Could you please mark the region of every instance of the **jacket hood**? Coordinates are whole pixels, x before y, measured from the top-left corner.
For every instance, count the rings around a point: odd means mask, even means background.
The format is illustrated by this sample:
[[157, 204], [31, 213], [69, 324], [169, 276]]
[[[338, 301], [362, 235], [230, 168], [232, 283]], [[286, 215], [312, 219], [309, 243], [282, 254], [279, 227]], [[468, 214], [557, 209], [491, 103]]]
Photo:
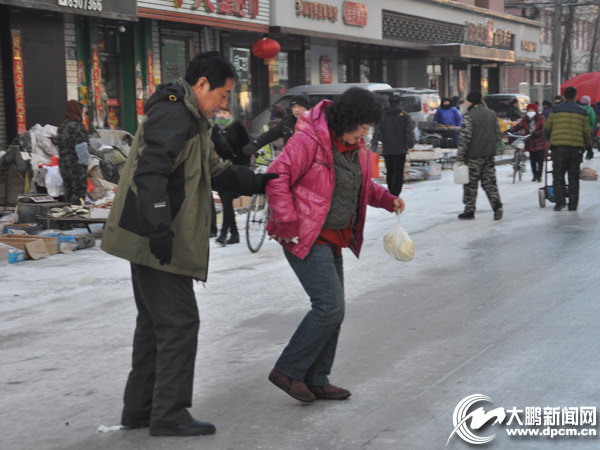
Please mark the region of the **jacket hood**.
[[399, 106], [389, 106], [384, 109], [384, 114], [392, 115], [396, 115], [401, 112], [403, 112], [402, 108]]
[[199, 111], [191, 88], [187, 82], [181, 77], [177, 82], [174, 83], [162, 84], [157, 87], [155, 93], [149, 98], [144, 107], [145, 114], [148, 114], [151, 108], [162, 102], [170, 102], [183, 101], [187, 108], [197, 119], [202, 117]]
[[326, 148], [331, 147], [331, 137], [329, 132], [329, 128], [326, 116], [326, 110], [334, 103], [329, 100], [323, 100], [311, 109], [303, 113], [298, 119], [296, 123], [296, 132], [301, 131], [305, 133]]

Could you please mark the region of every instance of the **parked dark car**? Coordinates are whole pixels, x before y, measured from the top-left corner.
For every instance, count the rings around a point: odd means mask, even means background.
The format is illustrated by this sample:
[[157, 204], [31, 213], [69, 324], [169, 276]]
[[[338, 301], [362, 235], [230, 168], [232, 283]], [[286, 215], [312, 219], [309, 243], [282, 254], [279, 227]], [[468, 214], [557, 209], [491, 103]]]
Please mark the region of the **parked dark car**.
[[526, 112], [526, 108], [527, 104], [531, 103], [529, 96], [521, 94], [491, 94], [484, 98], [484, 100], [488, 108], [493, 110], [499, 118], [506, 118], [507, 116], [509, 104], [516, 98], [519, 103], [519, 108], [524, 115]]

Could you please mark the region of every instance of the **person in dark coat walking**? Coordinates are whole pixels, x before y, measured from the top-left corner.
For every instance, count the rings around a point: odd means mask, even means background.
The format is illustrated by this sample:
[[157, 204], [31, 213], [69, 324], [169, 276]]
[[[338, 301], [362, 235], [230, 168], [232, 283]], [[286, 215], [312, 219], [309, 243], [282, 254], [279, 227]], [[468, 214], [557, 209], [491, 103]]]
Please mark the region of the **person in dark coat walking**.
[[101, 248], [108, 253], [129, 260], [131, 267], [132, 283], [137, 315], [133, 344], [132, 366], [125, 389], [121, 423], [126, 428], [150, 427], [150, 436], [196, 436], [216, 433], [215, 425], [194, 419], [188, 410], [192, 405], [195, 365], [200, 318], [194, 291], [194, 280], [207, 281], [209, 245], [210, 198], [212, 189], [235, 190], [244, 195], [264, 193], [268, 179], [277, 178], [277, 174], [256, 174], [246, 167], [234, 165], [218, 157], [211, 141], [209, 120], [217, 110], [226, 105], [235, 84], [236, 68], [218, 52], [204, 52], [195, 56], [188, 65], [185, 76], [173, 83], [160, 85], [144, 105], [145, 116], [136, 133], [103, 234]]
[[[86, 199], [88, 172], [88, 163], [89, 155], [87, 147], [89, 144], [89, 139], [87, 131], [83, 123], [83, 109], [81, 104], [75, 100], [68, 100], [65, 115], [58, 123], [59, 124], [56, 141], [59, 154], [59, 172], [63, 180], [64, 192], [64, 197], [66, 202], [79, 205], [82, 200]], [[86, 144], [81, 147], [82, 142]]]
[[243, 149], [244, 154], [250, 155], [256, 152], [261, 148], [270, 143], [282, 137], [284, 146], [294, 133], [297, 120], [300, 115], [311, 108], [310, 100], [307, 94], [302, 93], [292, 96], [291, 103], [292, 114], [283, 117], [277, 125], [250, 142]]
[[513, 135], [524, 129], [525, 134], [532, 134], [525, 142], [525, 151], [530, 152], [530, 160], [533, 176], [532, 182], [541, 182], [546, 151], [546, 141], [543, 136], [543, 129], [545, 121], [544, 117], [538, 112], [538, 106], [533, 103], [527, 105], [527, 111], [526, 116], [509, 130]]
[[476, 201], [478, 186], [480, 181], [483, 188], [494, 211], [494, 220], [500, 220], [503, 215], [503, 207], [497, 185], [494, 157], [496, 153], [497, 145], [502, 136], [496, 114], [482, 104], [482, 95], [480, 91], [471, 91], [467, 97], [468, 111], [463, 117], [457, 154], [457, 163], [466, 163], [469, 170], [469, 183], [463, 185], [463, 202], [465, 206], [464, 212], [458, 215], [459, 220], [470, 220], [475, 219]]
[[577, 91], [574, 87], [567, 87], [564, 92], [565, 102], [555, 106], [544, 126], [543, 136], [548, 140], [552, 154], [553, 170], [553, 187], [555, 203], [554, 211], [560, 211], [566, 207], [566, 193], [565, 174], [568, 174], [568, 196], [569, 200], [568, 207], [569, 211], [577, 211], [579, 192], [579, 175], [583, 152], [587, 151], [586, 159], [593, 158], [592, 140], [589, 128], [589, 116], [585, 109], [575, 103]]
[[[250, 166], [250, 158], [242, 152], [242, 148], [250, 141], [247, 131], [239, 121], [234, 121], [229, 104], [216, 112], [211, 138], [215, 146], [215, 150], [221, 159], [231, 161], [234, 165]], [[235, 244], [240, 242], [233, 204], [233, 200], [239, 196], [237, 193], [229, 191], [218, 191], [223, 207], [223, 222], [220, 234], [216, 241], [219, 245]], [[228, 231], [230, 237], [227, 239]]]
[[400, 195], [403, 186], [404, 174], [404, 168], [406, 160], [407, 151], [415, 144], [414, 125], [410, 115], [403, 111], [401, 107], [401, 96], [393, 95], [388, 98], [390, 106], [384, 109], [383, 117], [380, 123], [375, 127], [375, 131], [372, 139], [372, 151], [377, 152], [378, 143], [382, 142], [382, 154], [384, 158], [387, 172], [386, 179], [390, 193], [395, 196]]

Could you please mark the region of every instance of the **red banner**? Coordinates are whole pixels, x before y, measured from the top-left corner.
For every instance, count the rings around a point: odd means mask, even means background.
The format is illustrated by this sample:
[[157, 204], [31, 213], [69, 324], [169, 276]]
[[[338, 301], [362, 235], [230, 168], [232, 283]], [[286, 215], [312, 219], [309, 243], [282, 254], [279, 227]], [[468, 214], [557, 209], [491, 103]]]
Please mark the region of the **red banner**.
[[24, 79], [23, 68], [22, 51], [21, 34], [19, 30], [12, 30], [13, 58], [14, 81], [16, 105], [17, 117], [17, 125], [19, 134], [23, 133], [27, 131], [26, 122], [25, 93], [24, 95]]
[[333, 64], [331, 58], [327, 57], [321, 57], [321, 84], [333, 84]]
[[94, 44], [92, 47], [92, 82], [94, 90], [94, 94], [95, 118], [94, 122], [96, 127], [101, 128], [104, 126], [102, 118], [102, 96], [100, 82], [100, 64], [98, 51], [98, 47]]
[[147, 69], [148, 75], [148, 98], [154, 93], [154, 89], [155, 85], [154, 81], [153, 64], [153, 60], [152, 51], [148, 49], [148, 71]]

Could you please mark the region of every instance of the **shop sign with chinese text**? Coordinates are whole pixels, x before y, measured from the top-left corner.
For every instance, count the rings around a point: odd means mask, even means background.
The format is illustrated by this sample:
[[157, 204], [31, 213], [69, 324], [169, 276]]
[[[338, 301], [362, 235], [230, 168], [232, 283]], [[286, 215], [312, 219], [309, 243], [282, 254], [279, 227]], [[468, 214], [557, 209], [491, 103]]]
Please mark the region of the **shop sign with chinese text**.
[[344, 23], [348, 25], [358, 26], [363, 27], [367, 26], [368, 18], [368, 9], [367, 5], [362, 4], [353, 2], [345, 1], [343, 5], [343, 15]]

